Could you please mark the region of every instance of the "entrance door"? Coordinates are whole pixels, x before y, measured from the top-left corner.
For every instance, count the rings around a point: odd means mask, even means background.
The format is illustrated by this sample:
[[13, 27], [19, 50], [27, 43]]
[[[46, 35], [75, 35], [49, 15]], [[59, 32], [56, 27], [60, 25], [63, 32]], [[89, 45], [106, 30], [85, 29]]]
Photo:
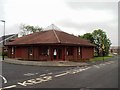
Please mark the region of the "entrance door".
[[57, 53], [58, 59], [62, 59], [62, 49], [58, 48], [58, 52]]
[[15, 48], [14, 45], [11, 49], [11, 58], [15, 58]]
[[33, 47], [28, 47], [28, 58], [29, 60], [33, 60]]
[[53, 51], [53, 60], [61, 60], [62, 58], [62, 49], [60, 48], [54, 48]]

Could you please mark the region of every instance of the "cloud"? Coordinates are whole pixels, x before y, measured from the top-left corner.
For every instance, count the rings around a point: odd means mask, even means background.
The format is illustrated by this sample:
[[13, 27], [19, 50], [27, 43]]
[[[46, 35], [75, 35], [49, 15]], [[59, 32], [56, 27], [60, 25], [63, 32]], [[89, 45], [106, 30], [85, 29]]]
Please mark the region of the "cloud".
[[[84, 30], [86, 32], [93, 32], [93, 30], [98, 29], [99, 29], [99, 28], [104, 30], [105, 31], [112, 42], [113, 45], [118, 45], [118, 2], [108, 2], [110, 1], [106, 2], [82, 2], [84, 1], [80, 2], [79, 0], [68, 0], [66, 3], [66, 4], [69, 8], [73, 10], [71, 16], [72, 17], [69, 17], [65, 20], [61, 20], [59, 23], [65, 27], [68, 27], [73, 29], [74, 31], [74, 29], [79, 32], [79, 31]], [[75, 18], [72, 18], [73, 17]]]
[[107, 31], [108, 30], [112, 32], [113, 28], [117, 33], [117, 22], [112, 22], [114, 21], [108, 22], [110, 21], [106, 22], [103, 23], [102, 21], [102, 23], [100, 22], [86, 23], [78, 23], [68, 20], [62, 20], [64, 21], [60, 21], [59, 24], [64, 27], [67, 27], [72, 28], [78, 30], [78, 31], [82, 29], [83, 31], [83, 28], [86, 32], [90, 32], [96, 29], [102, 29]]
[[4, 6], [6, 0], [0, 0], [0, 20], [5, 18], [4, 15], [5, 17]]
[[[66, 32], [71, 33], [76, 35], [81, 34], [81, 35], [87, 33], [87, 32], [91, 32], [95, 29], [101, 28], [101, 29], [105, 30], [110, 38], [111, 39], [112, 39], [113, 44], [117, 42], [116, 33], [117, 35], [117, 28], [118, 12], [117, 2], [103, 2], [108, 0], [99, 0], [100, 2], [99, 3], [94, 0], [94, 2], [88, 2], [88, 0], [3, 0], [2, 7], [2, 9], [4, 5], [4, 12], [6, 12], [2, 15], [5, 16], [6, 22], [6, 32], [7, 34], [12, 33], [18, 33], [19, 31], [19, 26], [21, 23], [25, 24], [36, 25], [34, 26], [39, 25], [39, 26], [44, 28], [51, 24], [55, 24], [56, 25], [62, 30]], [[0, 30], [2, 29], [2, 25], [0, 23]], [[114, 0], [109, 0], [112, 1], [116, 1]], [[110, 33], [113, 32], [114, 30], [114, 33]], [[0, 4], [1, 6], [1, 2]]]
[[93, 9], [102, 10], [100, 9], [105, 10], [114, 10], [112, 9], [117, 8], [117, 4], [116, 6], [117, 2], [80, 2], [70, 1], [72, 2], [69, 1], [67, 2], [66, 2], [69, 7], [73, 9]]
[[83, 23], [85, 24], [81, 24], [74, 22], [73, 22], [69, 20], [64, 20], [58, 23], [62, 26], [64, 27], [66, 27], [62, 29], [65, 30], [65, 31], [70, 33], [75, 32], [72, 34], [78, 35], [82, 35], [89, 32], [90, 33], [92, 33], [94, 30], [101, 29], [106, 32], [106, 33], [108, 37], [111, 41], [113, 45], [118, 45], [118, 23], [114, 21], [115, 22], [110, 22], [98, 23], [100, 22], [96, 23], [85, 23], [87, 24]]
[[[106, 13], [104, 12], [109, 12], [109, 16], [110, 14], [110, 13], [115, 16], [116, 16], [117, 13], [118, 15], [118, 2], [81, 2], [69, 1], [65, 3], [69, 6], [68, 7], [76, 11], [82, 11], [80, 10], [84, 11], [89, 10], [86, 12], [89, 12], [89, 14], [93, 14], [92, 13], [97, 15], [101, 14], [99, 15], [104, 14]], [[90, 11], [95, 11], [95, 13], [93, 12]]]
[[[119, 2], [119, 0], [74, 0], [75, 3], [76, 2]], [[65, 0], [68, 1], [72, 2], [73, 0]]]
[[[0, 0], [0, 20], [5, 20], [5, 13], [4, 9], [6, 8], [4, 8], [5, 2], [7, 0]], [[3, 35], [3, 28], [4, 30], [3, 26], [3, 22], [0, 22], [0, 36]]]

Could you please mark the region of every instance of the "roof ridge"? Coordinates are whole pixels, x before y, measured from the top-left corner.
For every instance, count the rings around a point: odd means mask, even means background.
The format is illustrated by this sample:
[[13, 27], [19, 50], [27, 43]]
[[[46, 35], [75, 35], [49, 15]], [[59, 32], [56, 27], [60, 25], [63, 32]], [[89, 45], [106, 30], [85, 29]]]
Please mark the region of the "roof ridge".
[[58, 42], [60, 43], [60, 41], [57, 34], [56, 34], [55, 30], [51, 30], [54, 32], [55, 36], [56, 37]]

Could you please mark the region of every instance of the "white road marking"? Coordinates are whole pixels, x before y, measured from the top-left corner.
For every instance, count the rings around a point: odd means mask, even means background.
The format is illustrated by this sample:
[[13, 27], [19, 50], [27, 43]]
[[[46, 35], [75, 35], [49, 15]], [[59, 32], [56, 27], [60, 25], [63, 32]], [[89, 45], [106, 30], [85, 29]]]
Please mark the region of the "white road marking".
[[80, 72], [84, 70], [80, 69], [78, 71]]
[[[61, 72], [61, 74], [53, 75], [55, 76], [51, 76], [49, 75], [54, 74], [50, 72], [50, 73], [39, 75], [41, 76], [33, 79], [26, 80], [22, 82], [17, 82], [18, 85], [25, 86], [32, 85], [44, 82], [51, 80], [52, 80], [53, 77], [58, 77], [63, 76], [68, 74], [72, 74], [79, 73], [80, 72], [88, 69], [92, 67], [88, 67], [84, 68], [77, 68], [66, 71], [62, 72], [64, 73]], [[8, 86], [0, 89], [1, 90], [5, 89], [12, 88], [16, 87], [16, 85], [10, 85], [12, 86]], [[28, 73], [23, 75], [34, 75], [39, 73], [32, 74], [34, 73]], [[7, 81], [3, 76], [1, 76], [4, 80], [5, 84]], [[59, 73], [60, 73], [60, 72], [59, 71]]]
[[87, 67], [87, 69], [90, 69], [92, 67]]
[[39, 73], [34, 73], [37, 75]]
[[110, 62], [106, 62], [106, 64], [111, 64], [115, 62], [113, 61], [108, 61]]
[[72, 70], [68, 73], [71, 74], [75, 74], [84, 70], [85, 69], [75, 69], [77, 70]]
[[108, 61], [110, 62], [105, 62], [104, 64], [100, 64], [98, 65], [104, 66], [105, 65], [114, 63], [114, 61]]
[[28, 73], [23, 75], [27, 76], [31, 76], [36, 75], [32, 73]]
[[110, 61], [108, 62], [102, 63], [98, 65], [93, 65], [94, 67], [101, 68], [98, 66], [103, 66], [114, 63], [114, 61]]
[[81, 70], [83, 71], [87, 69], [85, 68], [83, 69]]
[[112, 64], [110, 62], [106, 62], [105, 64]]
[[83, 69], [82, 70], [82, 71], [86, 70], [92, 67], [88, 67]]
[[31, 76], [39, 74], [37, 73], [27, 73], [23, 75], [27, 76]]
[[105, 66], [107, 64], [100, 64], [101, 66]]
[[7, 82], [6, 78], [1, 75], [0, 76], [4, 81], [4, 83], [8, 83]]
[[83, 68], [75, 69], [67, 71], [69, 74], [75, 74], [81, 72], [90, 68], [92, 67], [86, 67], [88, 68]]
[[45, 76], [47, 74], [41, 74], [43, 75], [39, 75], [41, 76]]
[[47, 74], [49, 75], [54, 74], [51, 72], [49, 73]]
[[57, 77], [58, 77], [68, 74], [68, 72], [67, 72], [60, 74], [54, 76]]
[[44, 82], [51, 80], [52, 80], [52, 76], [44, 76], [46, 77], [41, 77], [33, 79], [31, 79], [21, 82], [16, 83], [22, 86], [32, 85]]
[[24, 86], [28, 86], [26, 85], [26, 81], [22, 82], [24, 83], [18, 82], [17, 84]]
[[0, 89], [1, 90], [8, 89], [16, 87], [16, 85], [12, 85], [10, 86], [4, 87]]
[[94, 67], [99, 68], [101, 68], [99, 66], [95, 65], [94, 66]]
[[42, 78], [42, 81], [47, 81], [52, 80], [52, 76], [46, 76]]

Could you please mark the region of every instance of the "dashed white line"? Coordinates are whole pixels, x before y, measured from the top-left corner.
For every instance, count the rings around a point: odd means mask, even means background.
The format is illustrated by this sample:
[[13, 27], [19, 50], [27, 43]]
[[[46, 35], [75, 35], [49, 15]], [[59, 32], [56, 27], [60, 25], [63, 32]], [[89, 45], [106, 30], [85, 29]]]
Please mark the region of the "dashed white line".
[[7, 82], [6, 78], [1, 75], [0, 76], [4, 81], [4, 83], [8, 83]]
[[104, 66], [105, 65], [114, 63], [114, 61], [108, 61], [110, 62], [105, 62], [104, 64], [100, 64], [98, 65]]
[[54, 74], [51, 72], [49, 73], [47, 74], [49, 75]]
[[94, 67], [99, 68], [101, 68], [99, 66], [95, 65], [94, 66]]
[[39, 75], [41, 76], [45, 76], [47, 74], [41, 74], [43, 75]]
[[63, 76], [69, 73], [67, 72], [60, 74], [54, 76], [57, 77]]
[[31, 76], [36, 75], [32, 73], [28, 73], [23, 75], [27, 76]]
[[99, 64], [102, 66], [107, 65], [105, 64]]
[[106, 62], [106, 64], [111, 64], [115, 62], [113, 61], [108, 61], [110, 62]]
[[73, 74], [75, 74], [81, 72], [90, 68], [92, 67], [86, 67], [88, 68], [84, 68], [80, 69], [82, 68], [73, 70], [68, 71], [68, 73]]
[[39, 73], [34, 73], [37, 75]]
[[37, 73], [27, 73], [23, 75], [27, 76], [31, 76], [39, 74]]

